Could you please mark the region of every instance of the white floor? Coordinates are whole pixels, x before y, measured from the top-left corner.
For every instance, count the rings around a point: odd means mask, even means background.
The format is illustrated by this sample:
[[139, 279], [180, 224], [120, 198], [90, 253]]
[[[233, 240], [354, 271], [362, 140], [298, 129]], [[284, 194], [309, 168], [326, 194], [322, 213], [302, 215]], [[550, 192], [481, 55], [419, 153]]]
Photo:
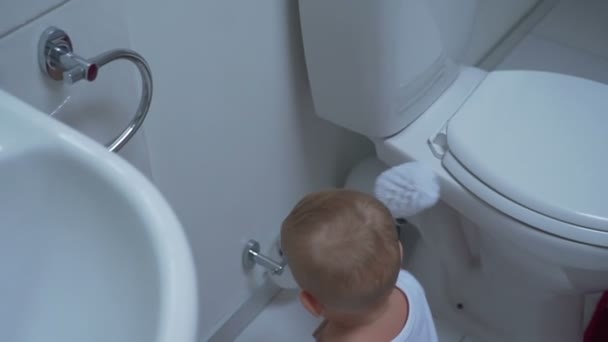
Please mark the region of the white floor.
[[[300, 304], [297, 298], [297, 292], [283, 290], [272, 302], [241, 335], [236, 341], [241, 342], [282, 342], [286, 341], [295, 342], [310, 342], [315, 340], [310, 336], [320, 322], [306, 312]], [[440, 342], [462, 342], [467, 341], [463, 335], [443, 322], [437, 321], [437, 325]]]
[[[496, 69], [528, 69], [558, 72], [586, 78], [608, 84], [608, 0], [562, 0], [525, 39], [520, 42]], [[270, 342], [289, 341], [296, 342], [313, 341], [311, 334], [319, 322], [307, 313], [300, 305], [295, 291], [282, 291], [272, 302], [240, 336], [237, 342]], [[446, 322], [437, 319], [437, 327], [441, 342], [472, 342], [472, 340]], [[421, 274], [431, 271], [427, 268], [434, 263], [429, 260], [421, 260], [423, 253], [414, 253], [407, 267], [415, 274], [420, 274], [421, 278], [428, 278]], [[432, 283], [428, 283], [424, 286], [433, 287]]]

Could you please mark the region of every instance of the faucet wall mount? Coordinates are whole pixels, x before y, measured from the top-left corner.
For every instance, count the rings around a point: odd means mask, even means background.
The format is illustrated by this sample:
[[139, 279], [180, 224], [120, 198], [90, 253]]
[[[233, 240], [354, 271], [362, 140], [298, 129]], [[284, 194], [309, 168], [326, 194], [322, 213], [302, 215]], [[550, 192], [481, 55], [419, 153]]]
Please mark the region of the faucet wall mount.
[[73, 53], [73, 46], [70, 37], [63, 31], [52, 26], [43, 33], [39, 42], [38, 54], [38, 58], [41, 70], [52, 79], [58, 81], [63, 81], [72, 84], [81, 80], [93, 81], [96, 79], [99, 66]]

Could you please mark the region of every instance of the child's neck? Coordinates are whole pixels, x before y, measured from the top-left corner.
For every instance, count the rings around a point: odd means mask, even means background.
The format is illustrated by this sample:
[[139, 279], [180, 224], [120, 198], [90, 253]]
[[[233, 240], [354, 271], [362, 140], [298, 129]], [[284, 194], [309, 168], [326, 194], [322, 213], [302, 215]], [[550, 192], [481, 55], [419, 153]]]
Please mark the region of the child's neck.
[[363, 313], [349, 314], [343, 314], [331, 315], [330, 317], [326, 317], [329, 322], [337, 328], [348, 329], [355, 327], [359, 327], [373, 324], [375, 322], [382, 317], [390, 309], [390, 301], [391, 295], [389, 295], [379, 303], [372, 308]]
[[320, 332], [321, 340], [333, 340], [337, 337], [352, 336], [367, 336], [368, 340], [388, 340], [397, 336], [402, 329], [409, 316], [409, 304], [406, 297], [396, 287], [388, 297], [372, 309], [360, 314], [338, 315], [330, 315], [326, 316], [327, 324]]

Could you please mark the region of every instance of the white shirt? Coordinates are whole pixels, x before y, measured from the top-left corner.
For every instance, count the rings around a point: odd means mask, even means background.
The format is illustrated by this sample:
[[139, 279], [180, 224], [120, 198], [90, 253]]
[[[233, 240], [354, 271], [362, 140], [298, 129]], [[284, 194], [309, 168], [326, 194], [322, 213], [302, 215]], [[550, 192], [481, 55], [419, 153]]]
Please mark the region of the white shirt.
[[436, 330], [429, 306], [427, 302], [424, 290], [418, 281], [408, 271], [401, 270], [399, 274], [396, 286], [406, 295], [409, 305], [409, 313], [407, 321], [403, 329], [391, 342], [408, 342], [412, 341], [419, 342], [438, 342]]

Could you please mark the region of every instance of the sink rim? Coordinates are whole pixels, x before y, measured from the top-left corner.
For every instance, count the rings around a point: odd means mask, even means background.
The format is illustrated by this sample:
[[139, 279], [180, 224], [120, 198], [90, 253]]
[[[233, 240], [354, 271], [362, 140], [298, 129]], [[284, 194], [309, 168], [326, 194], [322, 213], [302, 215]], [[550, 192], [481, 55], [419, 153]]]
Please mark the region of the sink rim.
[[153, 247], [159, 271], [161, 295], [160, 301], [159, 323], [156, 342], [195, 341], [197, 334], [198, 306], [195, 270], [192, 253], [182, 226], [172, 209], [156, 187], [140, 172], [119, 156], [107, 151], [103, 146], [0, 89], [0, 102], [3, 112], [0, 120], [10, 122], [5, 128], [10, 127], [12, 122], [17, 131], [11, 131], [12, 140], [5, 145], [0, 134], [0, 162], [4, 156], [12, 156], [30, 150], [50, 148], [82, 163], [89, 169], [118, 189], [137, 189], [137, 191], [123, 191], [119, 194], [137, 211], [137, 215], [143, 219]]

